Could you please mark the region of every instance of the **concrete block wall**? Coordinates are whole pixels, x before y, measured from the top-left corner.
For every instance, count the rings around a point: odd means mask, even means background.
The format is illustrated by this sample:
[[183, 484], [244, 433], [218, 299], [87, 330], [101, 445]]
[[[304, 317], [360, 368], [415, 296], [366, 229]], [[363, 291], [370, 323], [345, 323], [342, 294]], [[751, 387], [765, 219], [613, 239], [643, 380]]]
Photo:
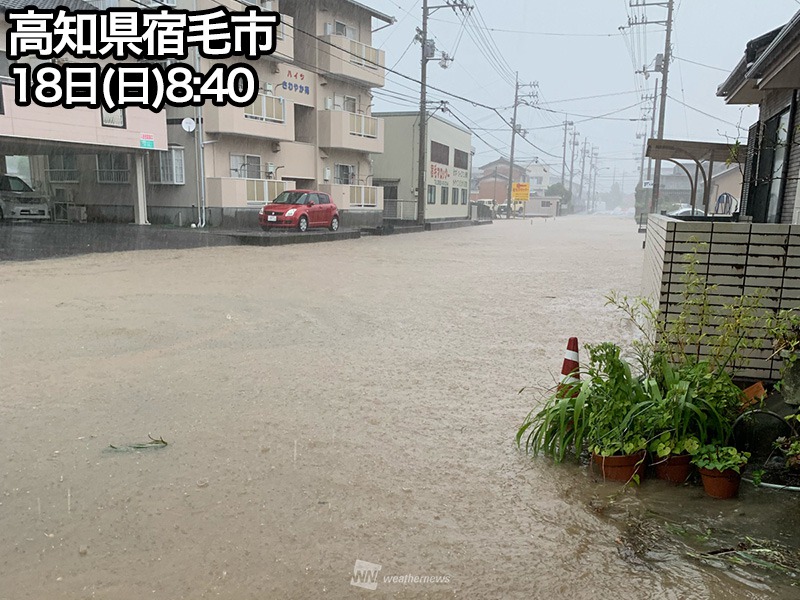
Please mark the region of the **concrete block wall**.
[[[666, 319], [675, 319], [680, 312], [688, 255], [700, 242], [707, 244], [698, 250], [698, 271], [714, 289], [709, 301], [719, 314], [724, 314], [724, 307], [743, 295], [763, 294], [761, 317], [779, 310], [800, 307], [800, 226], [738, 223], [684, 222], [667, 217], [651, 215], [648, 224], [643, 290], [656, 303]], [[747, 367], [738, 371], [741, 377], [774, 381], [780, 378], [781, 359], [772, 356], [772, 340], [768, 339], [762, 322], [745, 332], [754, 347]], [[701, 354], [706, 357], [713, 349], [701, 348]]]

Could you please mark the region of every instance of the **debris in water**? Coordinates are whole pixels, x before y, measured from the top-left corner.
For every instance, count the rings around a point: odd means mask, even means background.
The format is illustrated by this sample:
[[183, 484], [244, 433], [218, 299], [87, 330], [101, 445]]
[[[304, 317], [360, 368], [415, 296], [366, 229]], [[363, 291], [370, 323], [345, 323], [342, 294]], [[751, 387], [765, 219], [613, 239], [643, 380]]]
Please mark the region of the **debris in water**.
[[149, 442], [138, 443], [116, 446], [112, 444], [109, 445], [110, 448], [117, 451], [129, 451], [143, 449], [157, 449], [166, 447], [169, 444], [162, 438], [154, 438], [148, 434]]
[[744, 542], [740, 542], [735, 548], [725, 548], [703, 553], [689, 552], [688, 556], [702, 561], [709, 564], [719, 566], [719, 562], [745, 567], [757, 568], [784, 573], [796, 577], [800, 576], [800, 550], [790, 548], [776, 542], [755, 539], [746, 537]]

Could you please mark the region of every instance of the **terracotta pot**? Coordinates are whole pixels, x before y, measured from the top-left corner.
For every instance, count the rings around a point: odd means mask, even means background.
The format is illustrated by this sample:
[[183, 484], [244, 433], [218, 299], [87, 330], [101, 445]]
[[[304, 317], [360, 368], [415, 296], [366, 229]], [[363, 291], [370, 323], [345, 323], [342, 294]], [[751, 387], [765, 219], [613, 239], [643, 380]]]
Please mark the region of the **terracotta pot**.
[[683, 454], [679, 455], [670, 455], [665, 459], [658, 457], [654, 458], [652, 463], [655, 468], [656, 478], [677, 484], [685, 483], [691, 474], [692, 466], [691, 464], [692, 456], [688, 454]]
[[730, 499], [738, 496], [741, 479], [741, 475], [735, 471], [731, 469], [724, 471], [713, 469], [700, 468], [699, 471], [701, 475], [704, 489], [707, 495], [719, 499]]
[[604, 457], [593, 453], [593, 462], [600, 467], [602, 473], [604, 478], [613, 481], [626, 482], [631, 481], [634, 475], [638, 475], [640, 482], [643, 478], [645, 473], [645, 464], [646, 452], [642, 451], [632, 455]]

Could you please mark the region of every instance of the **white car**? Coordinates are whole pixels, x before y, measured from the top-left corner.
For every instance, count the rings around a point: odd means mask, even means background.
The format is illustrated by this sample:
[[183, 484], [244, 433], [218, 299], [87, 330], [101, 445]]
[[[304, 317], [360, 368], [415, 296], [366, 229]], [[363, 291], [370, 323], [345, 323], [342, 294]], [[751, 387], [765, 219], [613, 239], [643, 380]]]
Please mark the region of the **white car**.
[[699, 208], [695, 208], [693, 213], [691, 206], [687, 207], [683, 207], [677, 210], [671, 212], [666, 216], [675, 217], [702, 216], [706, 216], [704, 211]]
[[51, 214], [50, 205], [47, 198], [44, 194], [35, 191], [19, 177], [11, 175], [0, 175], [0, 221], [7, 219], [40, 220], [51, 220]]

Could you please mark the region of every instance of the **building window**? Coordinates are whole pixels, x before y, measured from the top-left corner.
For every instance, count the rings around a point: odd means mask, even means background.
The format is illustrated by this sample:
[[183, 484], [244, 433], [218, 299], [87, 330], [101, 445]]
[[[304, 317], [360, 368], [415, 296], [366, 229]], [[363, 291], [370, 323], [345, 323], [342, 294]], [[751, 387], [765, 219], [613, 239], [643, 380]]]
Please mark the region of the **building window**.
[[336, 164], [335, 167], [334, 183], [340, 185], [353, 185], [356, 180], [356, 169], [355, 165], [340, 164]]
[[49, 182], [64, 183], [78, 183], [79, 179], [75, 156], [71, 154], [57, 154], [48, 156], [48, 167], [46, 171]]
[[789, 126], [790, 122], [790, 112], [786, 111], [777, 118], [777, 130], [774, 139], [774, 153], [772, 161], [771, 180], [769, 187], [767, 218], [767, 223], [780, 223], [782, 204], [782, 193], [784, 189], [784, 167], [786, 163], [789, 151], [788, 143], [790, 138]]
[[106, 111], [102, 106], [100, 110], [101, 114], [101, 120], [102, 126], [120, 128], [125, 128], [126, 126], [125, 110], [121, 109], [111, 112]]
[[230, 161], [231, 177], [253, 179], [261, 179], [261, 157], [257, 155], [246, 155], [230, 154]]
[[427, 204], [431, 205], [436, 203], [436, 186], [429, 184], [427, 192]]
[[467, 170], [469, 169], [469, 153], [456, 149], [454, 149], [454, 162], [453, 166], [458, 169]]
[[263, 93], [259, 93], [252, 105], [244, 107], [245, 118], [264, 121], [285, 122], [285, 104], [283, 98]]
[[97, 173], [97, 179], [98, 183], [109, 184], [128, 184], [130, 172], [128, 162], [128, 157], [126, 154], [108, 153], [101, 153], [96, 155]]
[[171, 185], [185, 185], [184, 152], [183, 147], [172, 147], [165, 151], [158, 151], [149, 155], [150, 177], [150, 182], [154, 184]]
[[551, 208], [552, 204], [553, 203], [549, 200], [542, 200], [541, 203], [542, 208]]
[[449, 153], [450, 149], [449, 146], [433, 141], [431, 143], [431, 162], [444, 165], [449, 165]]
[[537, 186], [541, 186], [543, 183], [543, 177], [533, 177], [532, 179], [532, 183]]
[[336, 20], [334, 23], [325, 23], [325, 35], [333, 35], [342, 36], [352, 40], [358, 41], [358, 30], [354, 27], [350, 26], [345, 23]]
[[468, 204], [469, 190], [465, 188], [461, 190], [462, 194], [461, 203], [462, 205], [466, 205]]
[[443, 205], [447, 205], [449, 201], [449, 187], [447, 186], [442, 186], [441, 189], [441, 204]]
[[356, 113], [357, 111], [357, 106], [358, 102], [357, 98], [348, 96], [344, 96], [342, 103], [343, 110], [347, 112]]

